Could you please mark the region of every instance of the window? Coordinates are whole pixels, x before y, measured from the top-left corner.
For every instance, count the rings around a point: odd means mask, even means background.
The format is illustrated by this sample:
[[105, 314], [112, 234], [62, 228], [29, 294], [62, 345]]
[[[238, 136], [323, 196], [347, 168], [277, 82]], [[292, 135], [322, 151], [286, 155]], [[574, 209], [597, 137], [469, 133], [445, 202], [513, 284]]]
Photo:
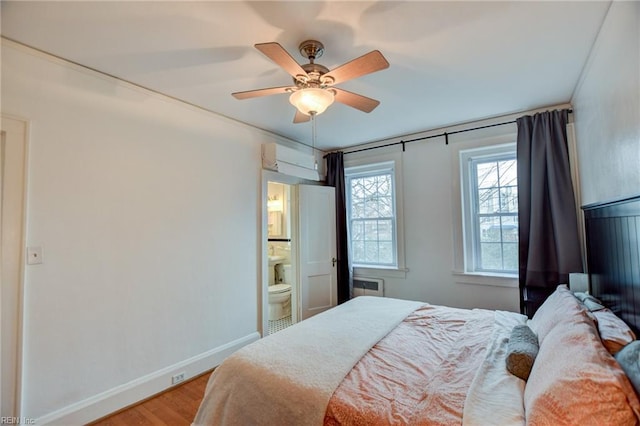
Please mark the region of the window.
[[518, 231], [517, 166], [515, 145], [509, 144], [490, 148], [461, 151], [460, 155], [462, 178], [464, 221], [464, 234], [465, 272], [509, 274], [518, 274]]
[[345, 170], [347, 197], [347, 211], [350, 241], [351, 258], [354, 266], [394, 268], [398, 267], [395, 180], [394, 162], [388, 162], [364, 166], [352, 167]]

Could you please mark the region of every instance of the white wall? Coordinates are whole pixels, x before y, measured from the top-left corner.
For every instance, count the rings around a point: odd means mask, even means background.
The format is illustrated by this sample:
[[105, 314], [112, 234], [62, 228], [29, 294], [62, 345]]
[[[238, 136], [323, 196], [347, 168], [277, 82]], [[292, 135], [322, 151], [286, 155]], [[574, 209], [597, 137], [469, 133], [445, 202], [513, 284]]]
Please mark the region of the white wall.
[[214, 366], [228, 351], [258, 337], [260, 289], [261, 143], [277, 141], [271, 135], [3, 40], [2, 45], [2, 112], [27, 119], [30, 126], [27, 203], [27, 245], [43, 247], [44, 264], [25, 266], [23, 390], [21, 416], [57, 423], [83, 423], [169, 386], [171, 375], [185, 370], [187, 377]]
[[618, 198], [640, 194], [640, 2], [613, 1], [572, 100], [575, 119], [577, 143], [581, 174], [581, 190], [583, 203], [588, 204], [613, 200]]

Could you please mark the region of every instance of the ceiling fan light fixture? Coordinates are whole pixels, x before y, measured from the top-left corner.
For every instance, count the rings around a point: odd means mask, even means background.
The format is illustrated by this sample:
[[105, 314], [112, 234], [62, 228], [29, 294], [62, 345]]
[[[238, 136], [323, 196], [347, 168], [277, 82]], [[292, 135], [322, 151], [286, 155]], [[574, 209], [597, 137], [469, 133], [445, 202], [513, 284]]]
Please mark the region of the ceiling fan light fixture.
[[334, 102], [334, 95], [333, 91], [320, 88], [311, 87], [298, 90], [292, 93], [289, 99], [290, 103], [293, 105], [302, 113], [309, 116], [321, 114]]

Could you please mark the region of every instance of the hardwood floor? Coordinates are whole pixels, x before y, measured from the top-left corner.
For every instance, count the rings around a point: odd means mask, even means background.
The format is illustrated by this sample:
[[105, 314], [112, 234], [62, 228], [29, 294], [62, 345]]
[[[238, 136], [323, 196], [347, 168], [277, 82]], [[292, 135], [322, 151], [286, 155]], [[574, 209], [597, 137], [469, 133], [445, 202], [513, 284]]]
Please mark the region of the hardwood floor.
[[190, 425], [194, 418], [201, 401], [211, 372], [208, 372], [185, 383], [128, 408], [89, 424], [93, 426], [110, 426], [151, 425], [186, 426]]

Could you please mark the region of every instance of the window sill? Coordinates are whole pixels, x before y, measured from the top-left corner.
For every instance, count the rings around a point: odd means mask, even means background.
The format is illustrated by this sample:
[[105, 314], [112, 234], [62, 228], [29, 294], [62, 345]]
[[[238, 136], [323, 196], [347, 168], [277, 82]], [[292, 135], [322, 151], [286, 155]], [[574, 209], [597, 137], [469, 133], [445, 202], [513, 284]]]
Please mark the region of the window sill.
[[406, 272], [408, 272], [408, 268], [394, 268], [372, 267], [365, 267], [353, 266], [353, 275], [359, 277], [370, 277], [374, 278], [379, 277], [395, 278], [399, 278], [403, 279], [406, 278]]
[[457, 283], [466, 284], [503, 287], [514, 288], [519, 288], [518, 277], [513, 275], [503, 274], [475, 273], [457, 271], [453, 271], [453, 274]]

